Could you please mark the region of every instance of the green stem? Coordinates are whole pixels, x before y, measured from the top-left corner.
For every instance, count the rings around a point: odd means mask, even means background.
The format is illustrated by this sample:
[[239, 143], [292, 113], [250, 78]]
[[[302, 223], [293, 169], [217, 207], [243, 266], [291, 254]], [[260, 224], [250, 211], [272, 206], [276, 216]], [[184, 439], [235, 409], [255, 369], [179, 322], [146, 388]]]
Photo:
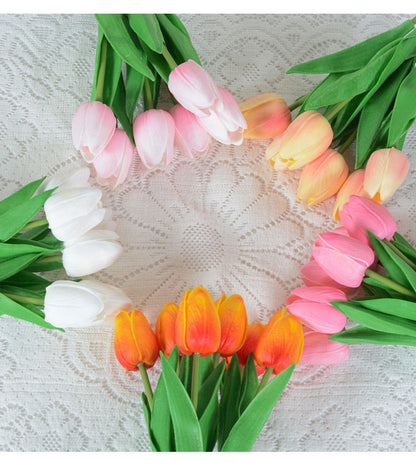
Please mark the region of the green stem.
[[149, 80], [148, 78], [145, 78], [144, 83], [143, 92], [144, 106], [144, 110], [154, 109], [154, 104], [151, 90]]
[[42, 263], [41, 264], [47, 263], [62, 262], [62, 254], [56, 254], [54, 255], [45, 257], [40, 259], [36, 261], [36, 264]]
[[338, 112], [352, 99], [350, 98], [339, 103], [332, 108], [325, 116], [328, 121], [334, 117], [335, 117]]
[[200, 354], [195, 352], [192, 356], [192, 371], [191, 394], [191, 398], [195, 411], [197, 408], [198, 400], [199, 384], [199, 380], [200, 358]]
[[150, 410], [152, 410], [153, 404], [153, 392], [151, 386], [146, 369], [144, 363], [139, 363], [139, 365], [138, 365], [140, 373], [144, 387], [145, 393], [149, 403]]
[[414, 270], [416, 270], [416, 264], [415, 264], [406, 256], [389, 241], [386, 239], [382, 241], [399, 257], [404, 261]]
[[296, 109], [303, 104], [306, 99], [309, 95], [309, 93], [302, 96], [295, 100], [292, 104], [288, 106], [289, 110], [292, 111]]
[[176, 68], [177, 67], [177, 63], [176, 62], [168, 50], [165, 44], [162, 51], [163, 58], [164, 57], [168, 64], [171, 69], [172, 70]]
[[19, 295], [8, 293], [3, 293], [5, 296], [19, 303], [26, 304], [31, 304], [40, 306], [44, 305], [44, 298], [30, 297]]
[[28, 230], [43, 226], [46, 224], [49, 224], [46, 218], [42, 218], [30, 222], [24, 226], [21, 230], [21, 232], [24, 232]]
[[395, 282], [390, 279], [371, 270], [367, 269], [365, 272], [365, 275], [379, 282], [395, 291], [412, 298], [412, 299], [416, 299], [416, 294], [405, 287]]
[[337, 151], [342, 155], [348, 148], [353, 142], [355, 140], [357, 132], [357, 130], [354, 130], [352, 134], [347, 138], [345, 142], [341, 144]]
[[265, 373], [264, 373], [257, 390], [256, 394], [258, 394], [267, 384], [272, 374], [273, 370], [273, 368], [271, 367], [267, 367]]
[[99, 69], [97, 80], [96, 90], [95, 95], [95, 100], [102, 102], [103, 98], [103, 92], [104, 86], [105, 74], [107, 55], [107, 39], [103, 36], [101, 47], [101, 51]]

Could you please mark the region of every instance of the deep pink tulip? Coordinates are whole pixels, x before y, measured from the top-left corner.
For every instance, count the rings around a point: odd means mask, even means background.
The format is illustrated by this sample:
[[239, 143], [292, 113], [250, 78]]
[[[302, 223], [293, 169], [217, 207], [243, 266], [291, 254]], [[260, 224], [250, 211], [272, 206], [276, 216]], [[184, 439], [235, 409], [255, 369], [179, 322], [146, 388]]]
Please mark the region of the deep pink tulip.
[[375, 257], [373, 250], [366, 244], [354, 238], [337, 233], [330, 232], [320, 234], [313, 247], [313, 257], [321, 268], [333, 279], [342, 285], [352, 288], [359, 287], [363, 279], [366, 269], [371, 266], [374, 261]]
[[380, 239], [384, 239], [391, 240], [394, 234], [397, 230], [397, 224], [390, 212], [381, 204], [374, 201], [368, 198], [352, 195], [339, 213], [341, 221], [347, 230], [350, 236], [370, 245], [370, 240], [366, 230], [370, 231]]
[[237, 102], [230, 92], [223, 88], [218, 86], [221, 97], [224, 106], [214, 111], [209, 115], [204, 117], [199, 117], [199, 121], [202, 127], [213, 137], [218, 141], [224, 144], [242, 145], [244, 132], [247, 127], [247, 123], [243, 115]]
[[349, 355], [349, 346], [341, 343], [329, 340], [330, 335], [312, 331], [304, 331], [304, 347], [300, 363], [301, 364], [322, 365], [337, 364], [348, 359]]
[[169, 111], [173, 118], [176, 126], [175, 142], [175, 146], [180, 150], [182, 154], [189, 158], [193, 158], [194, 154], [199, 155], [204, 155], [209, 149], [212, 141], [211, 137], [205, 129], [200, 124], [196, 115], [186, 109], [182, 105], [178, 104], [173, 107]]
[[332, 301], [347, 300], [346, 294], [341, 290], [336, 288], [324, 286], [315, 286], [311, 287], [301, 287], [295, 288], [287, 298], [286, 302], [288, 311], [295, 316], [305, 325], [314, 330], [319, 332], [332, 334], [342, 330], [345, 326], [346, 320], [346, 316], [329, 303]]
[[132, 163], [134, 154], [134, 148], [129, 138], [124, 130], [120, 129], [116, 129], [115, 133], [106, 148], [97, 156], [93, 162], [94, 169], [96, 173], [97, 181], [101, 184], [112, 184], [114, 188], [123, 183], [126, 179]]
[[85, 160], [89, 162], [93, 161], [96, 156], [101, 153], [108, 144], [113, 136], [116, 128], [116, 119], [110, 107], [99, 101], [94, 101], [81, 104], [75, 113], [72, 120], [72, 133], [73, 143], [76, 149], [79, 150]]
[[337, 282], [327, 275], [321, 267], [315, 260], [313, 256], [308, 263], [304, 265], [301, 269], [301, 278], [305, 285], [309, 287], [318, 286], [325, 286], [334, 287], [346, 292], [349, 290], [348, 287], [342, 285]]
[[150, 109], [138, 115], [135, 120], [133, 126], [133, 133], [139, 157], [147, 168], [169, 164], [172, 160], [174, 155], [175, 123], [172, 117], [168, 112], [161, 109]]

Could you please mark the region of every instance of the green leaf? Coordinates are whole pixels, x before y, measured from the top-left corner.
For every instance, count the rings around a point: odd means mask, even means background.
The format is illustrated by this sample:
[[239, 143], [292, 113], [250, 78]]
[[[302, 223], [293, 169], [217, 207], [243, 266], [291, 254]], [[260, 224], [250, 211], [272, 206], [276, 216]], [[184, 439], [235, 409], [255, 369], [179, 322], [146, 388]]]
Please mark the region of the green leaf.
[[28, 266], [26, 270], [30, 272], [46, 272], [63, 269], [62, 259], [61, 255], [56, 255], [50, 256], [42, 257], [32, 263]]
[[141, 44], [147, 56], [149, 61], [155, 70], [167, 84], [169, 77], [172, 70], [163, 55], [156, 53], [148, 48], [145, 44]]
[[34, 240], [38, 241], [43, 239], [48, 236], [50, 232], [49, 226], [50, 225], [46, 224], [41, 226], [35, 227], [24, 232], [20, 233], [14, 236], [17, 239], [30, 240]]
[[102, 30], [98, 24], [97, 33], [96, 51], [95, 58], [95, 66], [93, 83], [90, 97], [91, 101], [95, 101], [96, 99], [97, 84], [98, 84], [100, 70], [102, 51], [103, 45], [103, 41], [107, 42], [106, 41], [104, 34]]
[[288, 382], [296, 365], [293, 364], [276, 376], [258, 393], [235, 424], [232, 429], [221, 450], [224, 452], [246, 452], [250, 451], [272, 410]]
[[190, 396], [191, 388], [191, 376], [190, 378], [191, 370], [191, 357], [188, 355], [182, 355], [180, 363], [179, 376], [182, 383], [184, 387]]
[[175, 26], [190, 39], [190, 35], [185, 26], [178, 16], [179, 15], [173, 14], [166, 14], [165, 17]]
[[414, 263], [416, 264], [416, 249], [402, 236], [396, 232], [394, 236], [392, 241], [390, 241], [393, 245], [409, 259]]
[[148, 430], [149, 439], [151, 447], [153, 452], [158, 452], [159, 450], [155, 441], [154, 440], [153, 434], [150, 427], [151, 423], [151, 418], [152, 416], [148, 400], [145, 394], [143, 392], [141, 396], [142, 401], [142, 405], [146, 423]]
[[106, 58], [105, 67], [103, 88], [102, 97], [102, 102], [110, 107], [112, 107], [116, 95], [120, 77], [122, 78], [122, 64], [123, 62], [121, 58], [112, 47], [110, 43], [107, 43], [106, 50]]
[[43, 178], [33, 181], [18, 190], [11, 195], [0, 201], [0, 215], [11, 209], [15, 208], [16, 206], [21, 204], [29, 200], [45, 179], [45, 176]]
[[0, 260], [0, 282], [10, 277], [24, 269], [28, 267], [33, 263], [43, 254], [40, 253], [33, 253], [21, 255], [4, 260]]
[[0, 243], [0, 259], [6, 259], [26, 254], [48, 254], [52, 252], [56, 252], [55, 249], [51, 249], [40, 243], [39, 244], [35, 241], [30, 241], [26, 242], [16, 243], [16, 240], [5, 243]]
[[[28, 299], [28, 303], [32, 303], [36, 305], [42, 305], [45, 294], [45, 289], [34, 289], [30, 287], [18, 286], [3, 282], [0, 283], [0, 292], [12, 299], [18, 300], [18, 297], [24, 297]], [[34, 302], [31, 301], [32, 298]]]
[[128, 116], [126, 110], [126, 95], [125, 86], [123, 80], [122, 74], [120, 74], [118, 82], [118, 86], [116, 90], [115, 95], [112, 102], [110, 106], [118, 120], [122, 126], [129, 138], [132, 143], [134, 144], [133, 128], [132, 121]]
[[394, 316], [402, 318], [416, 321], [416, 302], [414, 302], [402, 299], [392, 298], [378, 298], [374, 299], [359, 299], [353, 300], [362, 306], [366, 308]]
[[287, 71], [287, 73], [318, 74], [340, 72], [346, 72], [363, 68], [379, 50], [395, 40], [402, 37], [415, 28], [412, 20], [408, 20], [398, 26], [341, 51], [318, 58], [296, 65]]
[[242, 389], [240, 399], [240, 407], [239, 405], [240, 414], [244, 412], [244, 411], [255, 396], [257, 392], [259, 384], [257, 370], [254, 361], [253, 355], [251, 352], [246, 363], [244, 374], [242, 382]]
[[129, 14], [128, 17], [130, 26], [136, 34], [150, 49], [158, 53], [162, 53], [164, 45], [164, 39], [156, 15], [152, 14]]
[[305, 100], [302, 105], [298, 113], [298, 115], [307, 110], [314, 110], [314, 108], [310, 106], [310, 103], [313, 103], [313, 100], [320, 95], [323, 91], [334, 83], [343, 75], [339, 73], [332, 73], [327, 76], [310, 92]]
[[416, 346], [416, 338], [411, 336], [382, 332], [374, 330], [362, 326], [358, 326], [335, 334], [328, 338], [331, 340], [346, 344], [370, 344], [389, 345], [393, 345]]
[[140, 47], [134, 40], [126, 24], [124, 15], [120, 14], [96, 14], [95, 17], [108, 41], [117, 54], [130, 66], [150, 79], [153, 80], [154, 76], [147, 64], [147, 60], [146, 56]]
[[126, 72], [125, 95], [125, 109], [127, 117], [130, 123], [134, 122], [133, 121], [134, 113], [139, 101], [142, 94], [144, 84], [145, 76], [129, 66], [130, 65], [126, 65]]
[[22, 271], [18, 273], [7, 279], [3, 280], [1, 284], [12, 285], [23, 287], [34, 290], [45, 290], [52, 282], [36, 274], [26, 271]]
[[203, 442], [201, 430], [196, 413], [190, 398], [186, 390], [175, 372], [164, 355], [161, 355], [162, 372], [167, 392], [170, 412], [174, 430], [176, 451], [181, 452], [186, 452], [203, 451]]
[[212, 354], [204, 357], [200, 357], [199, 368], [199, 388], [204, 383], [207, 378], [212, 372], [214, 369], [213, 360], [213, 356]]

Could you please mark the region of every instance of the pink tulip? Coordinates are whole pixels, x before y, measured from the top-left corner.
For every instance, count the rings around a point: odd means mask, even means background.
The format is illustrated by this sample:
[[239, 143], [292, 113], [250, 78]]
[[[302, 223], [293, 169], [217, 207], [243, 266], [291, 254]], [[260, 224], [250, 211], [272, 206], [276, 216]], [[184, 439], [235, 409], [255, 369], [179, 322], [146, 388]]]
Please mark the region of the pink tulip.
[[201, 126], [196, 115], [186, 109], [182, 105], [177, 104], [169, 111], [174, 120], [176, 128], [175, 141], [175, 145], [187, 158], [193, 158], [194, 154], [203, 155], [209, 150], [211, 143], [211, 138], [207, 131]]
[[218, 86], [219, 91], [223, 102], [223, 107], [211, 112], [210, 115], [203, 117], [199, 117], [199, 121], [202, 127], [213, 137], [218, 141], [224, 144], [242, 145], [244, 132], [247, 126], [247, 124], [237, 102], [229, 91]]
[[366, 196], [366, 193], [364, 189], [364, 176], [365, 172], [364, 169], [357, 169], [350, 174], [347, 178], [342, 186], [338, 192], [334, 206], [333, 213], [333, 217], [336, 221], [340, 219], [339, 212], [352, 195]]
[[116, 128], [116, 119], [110, 107], [98, 101], [92, 101], [80, 105], [74, 115], [72, 121], [72, 132], [73, 144], [87, 162], [93, 161], [95, 157], [101, 153], [111, 140]]
[[221, 95], [213, 79], [208, 72], [193, 60], [189, 60], [180, 64], [170, 73], [168, 81], [168, 88], [178, 102], [189, 111], [200, 117], [208, 116], [214, 111], [222, 109], [223, 108]]
[[410, 168], [410, 164], [406, 155], [402, 152], [394, 148], [378, 150], [372, 153], [369, 158], [365, 168], [364, 185], [364, 189], [370, 198], [378, 202], [383, 203], [391, 197], [404, 181]]
[[114, 188], [123, 183], [126, 179], [132, 163], [134, 154], [134, 148], [129, 138], [124, 130], [120, 129], [116, 129], [114, 135], [105, 149], [97, 156], [93, 162], [97, 180], [101, 184], [112, 184]]
[[304, 265], [301, 269], [301, 278], [305, 285], [309, 287], [318, 286], [325, 286], [334, 287], [346, 292], [350, 289], [349, 288], [340, 284], [327, 275], [313, 257], [312, 257], [308, 263]]
[[301, 364], [322, 365], [337, 364], [348, 359], [349, 355], [349, 346], [338, 342], [332, 341], [328, 339], [330, 335], [311, 331], [304, 331], [304, 347], [300, 363]]
[[297, 195], [298, 199], [305, 202], [309, 206], [315, 205], [335, 195], [343, 184], [348, 175], [348, 166], [341, 154], [332, 149], [327, 149], [324, 153], [314, 160], [306, 164], [302, 171], [298, 186]]
[[365, 271], [374, 262], [375, 256], [373, 251], [369, 246], [354, 238], [337, 233], [329, 232], [320, 234], [313, 247], [313, 257], [324, 272], [337, 282], [347, 287], [354, 288], [359, 287], [363, 279]]
[[172, 117], [168, 112], [161, 109], [150, 109], [138, 115], [135, 120], [133, 126], [133, 133], [139, 157], [147, 168], [169, 164], [173, 160], [174, 152], [175, 123]]
[[347, 300], [345, 293], [339, 289], [331, 287], [321, 286], [315, 286], [313, 287], [300, 287], [293, 290], [286, 301], [288, 311], [295, 316], [305, 325], [314, 330], [323, 333], [335, 333], [342, 330], [345, 326], [346, 320], [346, 316], [330, 304], [331, 301]]
[[366, 230], [370, 231], [380, 239], [384, 239], [391, 240], [394, 234], [397, 230], [397, 224], [390, 212], [381, 204], [374, 201], [368, 198], [353, 195], [339, 213], [341, 221], [347, 230], [350, 236], [363, 242], [370, 245], [370, 240]]

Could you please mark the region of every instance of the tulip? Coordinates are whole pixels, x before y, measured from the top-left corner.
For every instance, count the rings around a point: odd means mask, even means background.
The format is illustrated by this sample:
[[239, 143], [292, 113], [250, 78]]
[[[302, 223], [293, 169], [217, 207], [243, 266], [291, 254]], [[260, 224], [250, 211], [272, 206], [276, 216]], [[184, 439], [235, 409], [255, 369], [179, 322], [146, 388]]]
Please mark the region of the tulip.
[[[256, 347], [261, 334], [265, 326], [265, 325], [259, 322], [255, 322], [247, 326], [247, 331], [245, 340], [243, 345], [240, 350], [238, 350], [236, 354], [240, 365], [245, 366], [250, 353], [254, 353]], [[258, 375], [264, 373], [264, 368], [259, 367], [261, 366], [256, 365]]]
[[159, 355], [159, 344], [155, 334], [144, 314], [136, 309], [134, 309], [129, 312], [122, 310], [117, 316], [115, 322], [114, 342], [115, 354], [120, 364], [129, 371], [138, 371], [138, 364], [143, 364], [148, 368], [154, 365]]
[[246, 310], [243, 299], [240, 295], [233, 295], [227, 298], [223, 294], [221, 299], [216, 303], [221, 325], [221, 339], [218, 351], [223, 357], [230, 356], [238, 351], [243, 346], [246, 336], [248, 323]]
[[213, 79], [208, 72], [193, 60], [189, 60], [178, 65], [170, 74], [168, 80], [168, 86], [169, 90], [178, 102], [185, 108], [199, 117], [209, 116], [214, 111], [222, 109], [223, 105], [220, 92]]
[[318, 239], [315, 241], [312, 254], [319, 266], [333, 279], [340, 284], [352, 288], [359, 287], [363, 279], [365, 271], [374, 262], [375, 256], [373, 251], [369, 246], [354, 238], [337, 233], [330, 232], [320, 234]]
[[304, 334], [304, 348], [300, 362], [301, 364], [322, 365], [338, 364], [348, 359], [349, 355], [349, 346], [345, 344], [329, 340], [330, 335], [307, 330]]
[[103, 151], [94, 159], [93, 164], [97, 180], [101, 185], [112, 184], [114, 188], [125, 182], [133, 161], [134, 152], [134, 148], [129, 138], [124, 130], [120, 129], [116, 129], [112, 138]]
[[63, 265], [68, 276], [73, 277], [80, 277], [95, 273], [108, 267], [114, 263], [122, 253], [123, 249], [118, 241], [119, 237], [115, 232], [108, 230], [96, 230], [94, 229], [81, 236], [79, 239], [68, 243], [64, 243], [65, 246], [62, 252], [62, 259]]
[[324, 153], [314, 160], [305, 165], [302, 171], [299, 182], [297, 193], [298, 199], [305, 202], [310, 206], [315, 205], [335, 195], [345, 181], [348, 175], [348, 166], [341, 154], [334, 150], [328, 148]]
[[346, 292], [349, 288], [340, 284], [327, 275], [324, 271], [315, 260], [312, 256], [310, 261], [301, 268], [301, 278], [305, 285], [309, 287], [316, 286], [325, 286], [334, 287]]
[[217, 351], [219, 347], [221, 339], [221, 325], [217, 309], [208, 291], [202, 287], [198, 287], [192, 290], [187, 290], [180, 303], [176, 320], [176, 324], [175, 328], [177, 345], [181, 354], [190, 355], [194, 353], [198, 353], [202, 356], [206, 356]]
[[81, 104], [75, 113], [72, 120], [72, 137], [75, 148], [80, 151], [84, 159], [88, 162], [93, 161], [95, 157], [101, 153], [110, 141], [116, 129], [116, 119], [110, 107], [98, 101], [94, 101]]
[[374, 235], [380, 239], [384, 239], [391, 240], [398, 228], [396, 222], [391, 214], [383, 205], [368, 198], [356, 196], [351, 196], [350, 200], [345, 204], [343, 208], [339, 213], [341, 221], [347, 230], [350, 236], [363, 242], [370, 245], [370, 241], [367, 230], [371, 231]]
[[158, 317], [156, 324], [156, 335], [159, 342], [160, 347], [163, 353], [168, 357], [172, 351], [176, 344], [176, 335], [175, 333], [176, 319], [178, 311], [178, 305], [172, 302], [168, 302], [170, 303], [165, 304], [161, 312]]
[[138, 115], [135, 120], [133, 126], [133, 133], [139, 157], [147, 168], [169, 164], [173, 160], [174, 152], [175, 123], [171, 115], [166, 111], [159, 109], [150, 109]]
[[211, 143], [211, 138], [207, 131], [201, 126], [196, 116], [179, 104], [177, 104], [169, 111], [174, 120], [176, 129], [175, 138], [175, 145], [187, 158], [193, 158], [194, 154], [203, 155], [209, 150]]
[[337, 195], [333, 210], [333, 217], [336, 221], [340, 219], [339, 215], [339, 211], [343, 208], [344, 204], [348, 202], [349, 198], [353, 195], [362, 196], [367, 196], [363, 186], [365, 172], [363, 168], [355, 170], [348, 176], [338, 192]]
[[101, 203], [102, 192], [98, 188], [92, 187], [86, 188], [75, 188], [58, 191], [51, 195], [46, 201], [44, 207], [45, 214], [52, 232], [56, 238], [62, 241], [71, 241], [76, 239], [102, 222], [105, 216], [106, 212]]
[[247, 123], [247, 128], [244, 132], [244, 138], [251, 139], [267, 139], [275, 137], [285, 131], [291, 122], [291, 113], [285, 100], [279, 95], [272, 93], [266, 93], [254, 97], [244, 102], [240, 103], [240, 108]]
[[329, 303], [333, 301], [347, 301], [346, 294], [341, 290], [336, 288], [325, 286], [314, 286], [312, 287], [301, 287], [295, 288], [287, 298], [287, 310], [305, 325], [318, 332], [332, 334], [340, 331], [344, 329], [346, 322], [346, 316]]
[[302, 353], [304, 340], [302, 326], [298, 319], [291, 315], [285, 313], [284, 307], [274, 315], [265, 327], [260, 336], [256, 347], [254, 351], [254, 357], [257, 363], [264, 368], [272, 368], [275, 375], [279, 373], [294, 363], [298, 363]]
[[364, 189], [370, 198], [378, 202], [383, 203], [391, 197], [404, 181], [410, 168], [410, 163], [407, 157], [403, 152], [393, 148], [378, 150], [372, 153], [369, 158], [365, 168], [364, 185]]
[[59, 280], [54, 282], [46, 288], [44, 307], [45, 320], [55, 326], [64, 328], [75, 327], [85, 327], [99, 324], [109, 317], [113, 317], [122, 309], [126, 310], [130, 308], [131, 302], [124, 292], [116, 287], [93, 280], [83, 280], [79, 282]]
[[218, 141], [227, 145], [242, 145], [244, 131], [247, 126], [247, 124], [237, 102], [229, 91], [223, 88], [218, 87], [223, 104], [223, 107], [217, 110], [212, 112], [209, 116], [199, 117], [199, 122], [204, 129], [213, 137]]
[[86, 188], [90, 186], [89, 180], [90, 176], [90, 171], [89, 167], [85, 166], [86, 167], [80, 167], [70, 172], [65, 171], [57, 174], [44, 180], [40, 187], [38, 188], [38, 192], [49, 190], [56, 188], [55, 192], [76, 188]]
[[322, 155], [329, 147], [332, 141], [333, 135], [332, 129], [327, 119], [321, 114], [315, 111], [309, 110], [300, 114], [289, 126], [285, 132], [271, 143], [266, 150], [266, 158], [276, 170], [298, 169]]

